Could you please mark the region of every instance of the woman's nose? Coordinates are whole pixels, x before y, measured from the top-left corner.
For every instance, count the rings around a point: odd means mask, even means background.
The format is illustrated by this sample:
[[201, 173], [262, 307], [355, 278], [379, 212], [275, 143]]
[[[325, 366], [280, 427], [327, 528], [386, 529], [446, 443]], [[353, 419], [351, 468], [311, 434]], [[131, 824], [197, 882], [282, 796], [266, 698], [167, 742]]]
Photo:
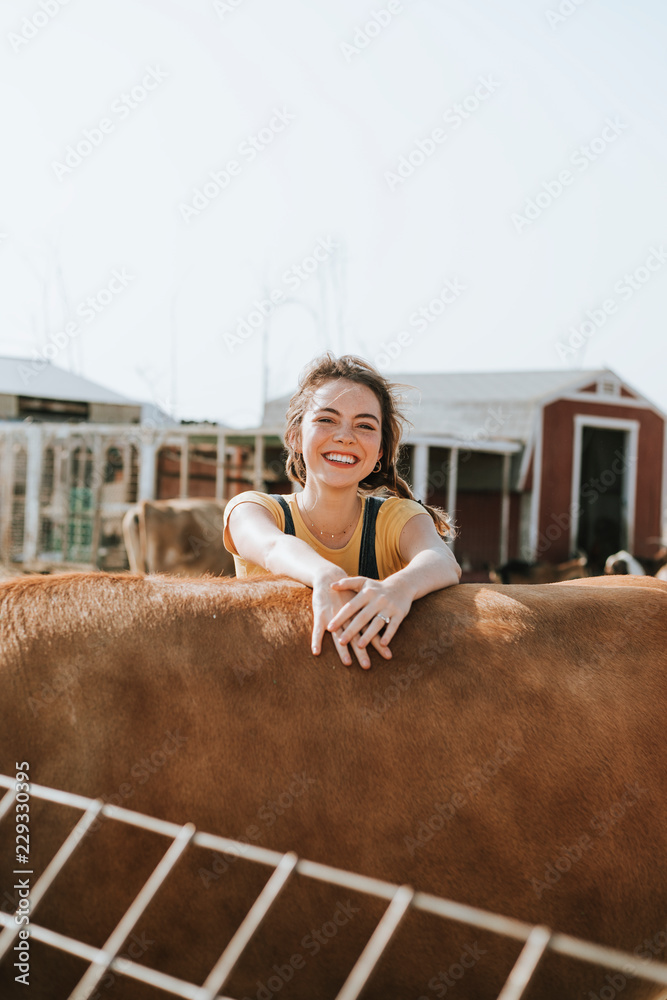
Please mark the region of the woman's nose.
[[340, 426], [334, 435], [335, 440], [348, 441], [354, 439], [354, 433], [352, 428], [345, 426]]

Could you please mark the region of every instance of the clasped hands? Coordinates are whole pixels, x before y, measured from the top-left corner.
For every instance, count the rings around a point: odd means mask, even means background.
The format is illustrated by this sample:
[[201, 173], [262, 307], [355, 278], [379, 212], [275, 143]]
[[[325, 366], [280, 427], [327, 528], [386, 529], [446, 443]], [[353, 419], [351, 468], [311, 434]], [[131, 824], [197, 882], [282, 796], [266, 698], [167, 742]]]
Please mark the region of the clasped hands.
[[[327, 630], [331, 632], [335, 647], [343, 663], [349, 666], [352, 662], [348, 646], [351, 647], [361, 666], [366, 669], [370, 667], [370, 660], [366, 647], [370, 644], [387, 660], [393, 657], [388, 644], [396, 632], [400, 623], [409, 611], [412, 601], [405, 591], [405, 585], [390, 578], [380, 581], [363, 576], [335, 578], [328, 576], [316, 582], [313, 588], [313, 617], [312, 650], [314, 654], [320, 653], [323, 636]], [[377, 615], [382, 615], [390, 620], [388, 625]], [[383, 635], [378, 634], [384, 629]]]

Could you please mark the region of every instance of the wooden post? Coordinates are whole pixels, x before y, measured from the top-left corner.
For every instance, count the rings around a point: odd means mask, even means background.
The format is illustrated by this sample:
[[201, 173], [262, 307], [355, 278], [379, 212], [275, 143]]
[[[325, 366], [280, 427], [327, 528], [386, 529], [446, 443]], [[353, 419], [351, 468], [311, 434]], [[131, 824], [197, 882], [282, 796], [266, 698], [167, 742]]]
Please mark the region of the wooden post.
[[226, 499], [225, 490], [225, 461], [226, 439], [224, 434], [219, 434], [217, 438], [216, 469], [215, 496], [216, 500], [224, 501]]

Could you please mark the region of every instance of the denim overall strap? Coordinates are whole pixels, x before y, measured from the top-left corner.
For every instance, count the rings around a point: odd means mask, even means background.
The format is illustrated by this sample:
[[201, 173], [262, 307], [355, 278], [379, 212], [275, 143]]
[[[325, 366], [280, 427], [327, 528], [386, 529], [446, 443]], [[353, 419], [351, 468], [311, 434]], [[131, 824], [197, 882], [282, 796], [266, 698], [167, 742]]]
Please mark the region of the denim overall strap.
[[279, 503], [283, 509], [285, 518], [285, 527], [284, 532], [285, 534], [294, 536], [295, 532], [294, 525], [289, 505], [284, 499], [282, 495], [274, 494], [269, 494], [271, 498], [279, 502]]
[[375, 548], [375, 530], [377, 515], [384, 498], [367, 496], [366, 499], [360, 547], [359, 570], [359, 575], [374, 579], [379, 579]]

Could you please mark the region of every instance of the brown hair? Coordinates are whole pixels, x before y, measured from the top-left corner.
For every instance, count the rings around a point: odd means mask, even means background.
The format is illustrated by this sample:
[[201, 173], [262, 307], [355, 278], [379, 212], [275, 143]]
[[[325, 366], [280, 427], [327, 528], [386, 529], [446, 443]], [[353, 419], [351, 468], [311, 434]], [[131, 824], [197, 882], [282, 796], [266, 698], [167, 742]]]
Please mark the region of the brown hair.
[[[401, 390], [415, 387], [406, 384], [390, 382], [370, 364], [358, 356], [346, 355], [337, 358], [328, 351], [313, 360], [300, 374], [299, 387], [291, 398], [286, 414], [286, 427], [283, 438], [287, 452], [286, 469], [289, 480], [305, 485], [306, 471], [303, 455], [297, 452], [292, 443], [292, 435], [299, 429], [315, 391], [330, 380], [343, 379], [366, 386], [374, 392], [380, 405], [382, 422], [381, 439], [382, 448], [381, 467], [377, 473], [372, 472], [358, 484], [362, 495], [374, 495], [383, 491], [400, 498], [415, 499], [408, 483], [397, 474], [397, 463], [404, 423], [408, 422], [400, 410]], [[455, 538], [455, 529], [452, 521], [442, 508], [422, 504], [433, 520], [439, 535], [444, 538]]]

